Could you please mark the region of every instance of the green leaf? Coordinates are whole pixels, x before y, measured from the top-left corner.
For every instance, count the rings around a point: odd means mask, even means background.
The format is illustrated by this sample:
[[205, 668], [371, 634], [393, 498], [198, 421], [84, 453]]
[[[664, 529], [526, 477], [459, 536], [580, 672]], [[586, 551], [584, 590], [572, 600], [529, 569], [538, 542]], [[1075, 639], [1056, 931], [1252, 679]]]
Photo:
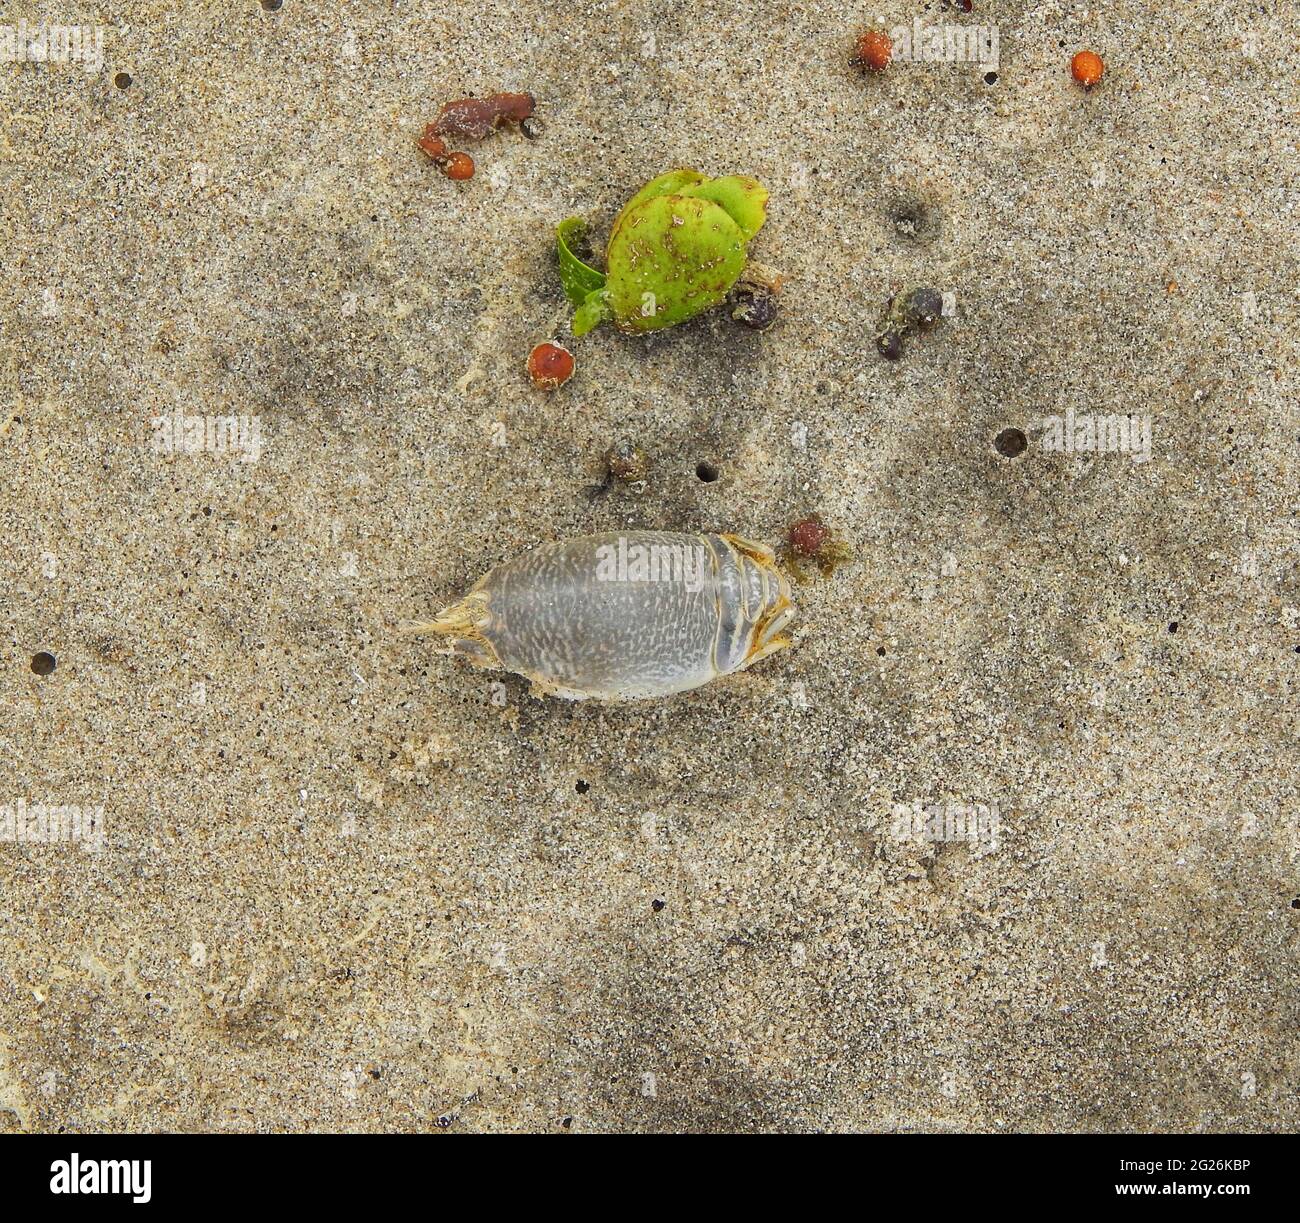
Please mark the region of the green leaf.
[[711, 200], [724, 209], [741, 230], [746, 241], [751, 240], [765, 222], [768, 191], [753, 178], [732, 175], [713, 179], [683, 188], [676, 193], [684, 196]]
[[581, 242], [584, 231], [583, 221], [577, 217], [571, 217], [560, 223], [556, 231], [556, 247], [562, 285], [567, 297], [574, 306], [582, 307], [591, 293], [603, 289], [606, 282], [605, 275], [583, 262], [574, 255], [571, 248]]
[[608, 293], [601, 288], [592, 291], [575, 313], [571, 324], [574, 335], [580, 338], [603, 321], [612, 317], [608, 301]]

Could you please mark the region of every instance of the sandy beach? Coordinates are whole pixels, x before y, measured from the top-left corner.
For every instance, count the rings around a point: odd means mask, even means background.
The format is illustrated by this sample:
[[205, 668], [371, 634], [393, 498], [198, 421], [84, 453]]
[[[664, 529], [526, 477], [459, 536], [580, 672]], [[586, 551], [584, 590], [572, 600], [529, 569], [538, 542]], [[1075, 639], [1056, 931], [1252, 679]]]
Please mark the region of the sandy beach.
[[[1294, 1131], [1300, 1123], [1300, 559], [1297, 343], [1300, 63], [1294, 18], [1253, 4], [790, 3], [334, 4], [146, 3], [123, 11], [82, 3], [4, 5], [0, 28], [0, 595], [0, 1131]], [[781, 548], [793, 523], [815, 512], [849, 546], [851, 560], [795, 585], [794, 647], [690, 693], [627, 705], [536, 698], [524, 678], [472, 669], [395, 630], [452, 602], [493, 565], [570, 536], [627, 530], [728, 531]], [[597, 246], [640, 185], [673, 166], [756, 177], [771, 195], [751, 256], [782, 274], [777, 323], [758, 333], [716, 309], [654, 336], [572, 335], [553, 242], [557, 223], [581, 215]], [[444, 102], [502, 89], [535, 95], [537, 133], [508, 125], [473, 146], [474, 177], [452, 182], [415, 145]], [[851, 66], [855, 35], [866, 29], [996, 31], [996, 62], [896, 57], [882, 73]], [[890, 362], [875, 345], [885, 303], [913, 284], [945, 294], [944, 318]], [[529, 349], [551, 339], [574, 352], [574, 378], [546, 394], [524, 372]], [[608, 481], [604, 455], [625, 440], [647, 456], [643, 482]], [[78, 58], [29, 54], [41, 23], [79, 29]], [[1105, 59], [1104, 80], [1085, 91], [1069, 68], [1084, 47]]]

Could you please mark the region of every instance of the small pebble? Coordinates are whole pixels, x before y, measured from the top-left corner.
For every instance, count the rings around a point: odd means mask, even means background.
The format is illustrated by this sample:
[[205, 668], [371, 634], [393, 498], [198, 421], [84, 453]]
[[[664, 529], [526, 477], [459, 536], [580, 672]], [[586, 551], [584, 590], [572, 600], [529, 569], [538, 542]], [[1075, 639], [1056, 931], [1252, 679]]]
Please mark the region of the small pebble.
[[919, 287], [910, 292], [903, 306], [907, 319], [912, 323], [927, 330], [937, 322], [942, 313], [942, 295], [936, 290], [926, 287]]
[[895, 331], [888, 331], [881, 335], [877, 341], [878, 349], [882, 357], [891, 361], [899, 359], [902, 353], [902, 342], [901, 335]]

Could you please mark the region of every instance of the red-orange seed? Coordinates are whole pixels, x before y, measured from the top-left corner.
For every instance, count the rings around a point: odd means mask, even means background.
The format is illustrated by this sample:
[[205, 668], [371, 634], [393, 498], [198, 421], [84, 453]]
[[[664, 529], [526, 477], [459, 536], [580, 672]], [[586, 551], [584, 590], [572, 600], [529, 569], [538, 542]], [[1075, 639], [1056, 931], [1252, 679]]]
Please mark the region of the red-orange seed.
[[1088, 89], [1101, 81], [1104, 71], [1104, 63], [1100, 56], [1088, 50], [1078, 52], [1073, 58], [1071, 65], [1071, 72], [1074, 79]]
[[875, 71], [883, 71], [890, 62], [892, 52], [892, 42], [883, 31], [871, 30], [858, 37], [853, 63], [864, 66]]
[[464, 181], [472, 178], [475, 171], [475, 165], [473, 160], [468, 154], [461, 152], [452, 152], [439, 164], [442, 171], [448, 178], [458, 181]]
[[817, 515], [813, 515], [800, 521], [790, 528], [788, 535], [790, 545], [796, 553], [809, 557], [817, 555], [830, 537], [830, 531]]
[[530, 353], [527, 362], [527, 369], [532, 383], [540, 389], [549, 391], [557, 389], [571, 378], [575, 367], [575, 362], [571, 353], [562, 347], [549, 342], [535, 346]]

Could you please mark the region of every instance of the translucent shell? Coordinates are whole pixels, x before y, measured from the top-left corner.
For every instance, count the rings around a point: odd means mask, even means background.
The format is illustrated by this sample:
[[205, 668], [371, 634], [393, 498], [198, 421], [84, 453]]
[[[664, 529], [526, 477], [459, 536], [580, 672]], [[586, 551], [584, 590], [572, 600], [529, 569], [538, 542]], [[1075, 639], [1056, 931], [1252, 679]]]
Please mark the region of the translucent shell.
[[477, 665], [508, 670], [529, 678], [541, 692], [570, 699], [631, 700], [664, 696], [702, 686], [716, 677], [736, 672], [791, 643], [781, 631], [795, 615], [788, 583], [769, 548], [731, 535], [663, 532], [625, 532], [580, 537], [539, 548], [489, 571], [464, 597], [427, 622], [412, 625], [407, 631], [440, 637], [440, 652], [462, 657]]

